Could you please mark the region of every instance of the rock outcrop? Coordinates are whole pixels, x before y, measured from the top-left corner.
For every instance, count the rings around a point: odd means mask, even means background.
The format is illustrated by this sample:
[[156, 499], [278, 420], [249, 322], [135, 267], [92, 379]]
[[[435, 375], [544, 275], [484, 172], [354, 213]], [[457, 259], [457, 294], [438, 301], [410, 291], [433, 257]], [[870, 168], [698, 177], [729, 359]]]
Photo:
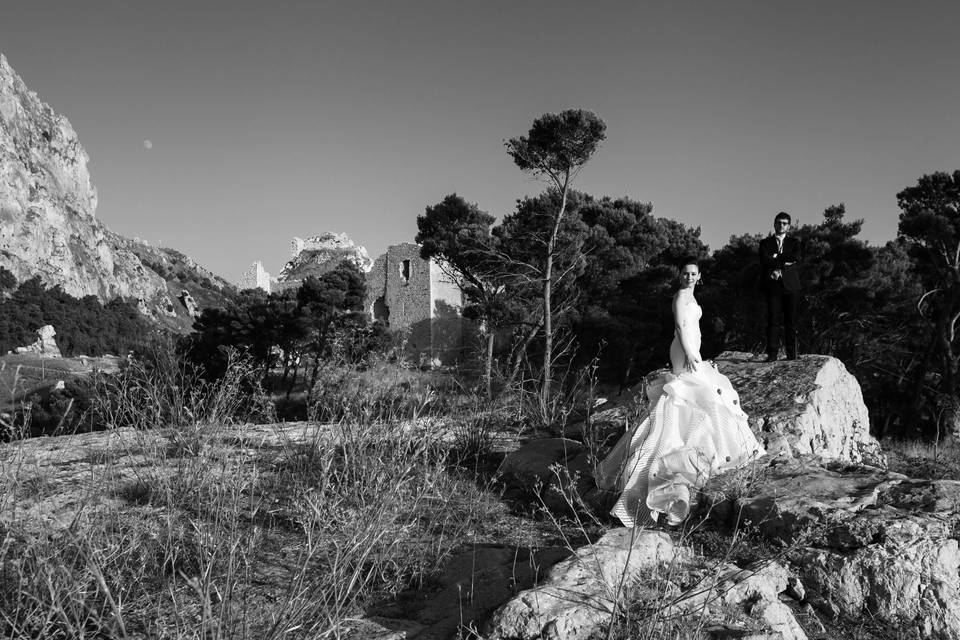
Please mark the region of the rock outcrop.
[[[765, 363], [748, 354], [723, 353], [715, 362], [720, 371], [730, 379], [748, 416], [751, 428], [771, 456], [785, 458], [808, 454], [824, 460], [887, 466], [879, 444], [868, 432], [869, 418], [858, 383], [839, 360], [828, 356], [804, 355], [797, 360]], [[596, 504], [604, 500], [602, 495], [591, 494], [593, 468], [583, 444], [570, 438], [543, 438], [530, 441], [506, 457], [501, 467], [502, 478], [508, 489], [508, 495], [533, 494], [549, 508], [561, 510], [568, 502], [571, 486]], [[601, 405], [591, 419], [594, 441], [605, 440], [610, 446], [625, 430], [629, 417], [643, 413], [645, 397], [642, 384], [623, 393], [619, 399]], [[584, 439], [585, 425], [572, 425], [568, 433]]]
[[326, 233], [304, 239], [293, 238], [291, 257], [277, 278], [278, 282], [300, 281], [310, 276], [320, 276], [332, 270], [345, 259], [353, 263], [363, 272], [369, 271], [373, 264], [365, 248], [355, 244], [345, 233]]
[[556, 511], [563, 511], [567, 505], [565, 497], [571, 484], [578, 485], [581, 492], [593, 485], [593, 470], [587, 449], [581, 442], [567, 438], [539, 438], [526, 443], [518, 449], [507, 454], [499, 467], [501, 481], [509, 488], [508, 499], [534, 495], [548, 508]]
[[15, 351], [19, 354], [34, 354], [43, 357], [58, 358], [62, 357], [61, 351], [57, 345], [55, 339], [56, 331], [52, 325], [45, 325], [37, 330], [38, 339], [30, 345], [17, 347]]
[[198, 307], [194, 299], [188, 290], [183, 289], [178, 297], [178, 298], [190, 317], [194, 318], [200, 315]]
[[[915, 637], [960, 640], [960, 482], [918, 479], [852, 460], [879, 455], [874, 441], [858, 431], [860, 394], [834, 360], [820, 356], [806, 356], [799, 361], [760, 365], [732, 355], [718, 363], [741, 388], [741, 399], [757, 419], [752, 424], [773, 443], [786, 443], [755, 464], [714, 477], [703, 490], [696, 510], [681, 530], [608, 529], [597, 536], [598, 521], [581, 529], [594, 543], [568, 549], [529, 546], [523, 549], [474, 539], [454, 556], [425, 593], [377, 606], [357, 628], [379, 639], [453, 637], [465, 620], [476, 621], [485, 638], [601, 638], [608, 625], [640, 620], [655, 625], [631, 637], [687, 637], [655, 627], [662, 621], [692, 620], [712, 638], [824, 638], [845, 625], [867, 621], [884, 630], [864, 637]], [[85, 514], [127, 500], [136, 505], [145, 452], [170, 450], [178, 431], [118, 429], [98, 434], [28, 440], [0, 448], [11, 469], [43, 479], [42, 490], [0, 495], [0, 514], [16, 522], [30, 523], [32, 536], [71, 528], [81, 504]], [[521, 446], [522, 455], [507, 455], [500, 471], [514, 483], [533, 485], [550, 509], [550, 495], [583, 492], [579, 479], [590, 474], [589, 445], [570, 438], [546, 438]], [[229, 425], [210, 442], [237, 449], [236, 456], [248, 456], [252, 446], [290, 452], [292, 443], [333, 445], [343, 435], [334, 425], [286, 423], [272, 426]], [[109, 472], [116, 491], [81, 492], [79, 479], [92, 476], [94, 468]], [[603, 410], [601, 418], [612, 423], [631, 412], [622, 406]], [[556, 483], [553, 494], [543, 492], [550, 477], [575, 479]], [[776, 389], [766, 391], [751, 381], [766, 377]], [[835, 439], [824, 435], [832, 428], [845, 437]], [[739, 544], [746, 557], [732, 551]]]
[[913, 627], [920, 636], [953, 640], [960, 638], [960, 552], [955, 534], [960, 524], [960, 481], [909, 479], [904, 475], [872, 467], [842, 465], [808, 457], [779, 460], [745, 483], [736, 473], [719, 477], [708, 487], [710, 510], [710, 516], [734, 524], [737, 519], [765, 538], [790, 551], [788, 555], [806, 589], [805, 599], [827, 617], [870, 618], [899, 627]]
[[622, 585], [634, 583], [643, 572], [679, 559], [685, 551], [676, 547], [667, 533], [620, 528], [607, 533], [601, 539], [551, 568], [542, 584], [519, 594], [495, 613], [489, 622], [484, 636], [492, 640], [525, 639], [584, 640], [594, 636], [609, 620], [628, 594]]
[[[806, 640], [807, 636], [782, 598], [789, 598], [792, 576], [788, 569], [777, 563], [768, 563], [745, 569], [697, 555], [662, 531], [620, 528], [609, 531], [602, 538], [552, 567], [540, 585], [522, 592], [494, 613], [487, 624], [484, 637], [494, 640], [584, 640], [599, 637], [630, 601], [649, 595], [660, 606], [657, 616], [665, 620], [688, 614], [720, 618], [713, 610], [725, 609], [742, 612], [742, 620], [752, 622], [784, 640]], [[681, 576], [705, 576], [680, 589]]]

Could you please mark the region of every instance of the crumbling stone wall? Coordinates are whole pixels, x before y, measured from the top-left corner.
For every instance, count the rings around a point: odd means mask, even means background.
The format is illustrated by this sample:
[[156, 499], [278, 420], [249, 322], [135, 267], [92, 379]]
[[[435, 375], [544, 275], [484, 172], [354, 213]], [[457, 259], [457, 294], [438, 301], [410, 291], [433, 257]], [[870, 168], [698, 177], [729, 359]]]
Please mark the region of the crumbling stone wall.
[[408, 345], [417, 358], [448, 363], [458, 360], [464, 345], [464, 327], [460, 312], [462, 305], [462, 294], [454, 282], [447, 276], [436, 262], [421, 259], [419, 245], [410, 243], [389, 246], [386, 253], [377, 258], [367, 277], [367, 294], [366, 307], [373, 319], [384, 321], [393, 330], [403, 329], [409, 332]]
[[259, 288], [268, 293], [271, 293], [271, 281], [269, 273], [263, 267], [262, 262], [258, 260], [251, 265], [242, 275], [238, 283], [238, 288], [241, 290]]
[[[411, 242], [391, 246], [374, 263], [372, 268], [366, 273], [367, 291], [366, 308], [373, 319], [384, 321], [392, 330], [404, 330], [408, 333], [407, 343], [413, 357], [430, 362], [452, 363], [459, 359], [466, 342], [464, 321], [460, 313], [463, 305], [461, 292], [456, 284], [435, 261], [421, 259], [419, 246]], [[272, 278], [258, 260], [243, 274], [238, 285], [240, 289], [260, 288], [268, 293], [297, 289], [303, 283], [300, 278], [286, 277]], [[305, 239], [294, 238], [290, 246], [294, 257], [288, 267], [304, 252], [354, 245], [344, 234], [326, 234]], [[355, 261], [361, 268], [367, 259], [365, 249], [358, 247]]]

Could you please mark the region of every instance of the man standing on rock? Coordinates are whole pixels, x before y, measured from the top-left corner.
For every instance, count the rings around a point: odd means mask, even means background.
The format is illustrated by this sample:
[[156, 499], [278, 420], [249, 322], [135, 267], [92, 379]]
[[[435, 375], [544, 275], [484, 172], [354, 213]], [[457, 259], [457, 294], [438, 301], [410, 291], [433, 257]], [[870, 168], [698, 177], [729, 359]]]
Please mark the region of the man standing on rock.
[[766, 315], [767, 362], [777, 361], [781, 337], [785, 348], [787, 359], [794, 360], [797, 356], [797, 345], [796, 324], [798, 300], [800, 296], [800, 285], [798, 266], [801, 256], [800, 241], [787, 235], [792, 222], [791, 217], [787, 212], [780, 211], [776, 216], [774, 222], [774, 234], [762, 240], [759, 246], [760, 259], [763, 269], [763, 288], [766, 300], [767, 316]]

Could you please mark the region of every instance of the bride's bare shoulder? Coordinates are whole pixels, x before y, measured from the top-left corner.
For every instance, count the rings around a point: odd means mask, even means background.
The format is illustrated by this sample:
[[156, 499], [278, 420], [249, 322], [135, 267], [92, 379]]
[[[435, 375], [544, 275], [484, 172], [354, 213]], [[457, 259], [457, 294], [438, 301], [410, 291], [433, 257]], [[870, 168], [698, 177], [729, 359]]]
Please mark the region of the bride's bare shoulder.
[[696, 303], [692, 295], [689, 294], [682, 291], [678, 291], [674, 295], [672, 303], [672, 307], [675, 315], [679, 317], [681, 315], [687, 315], [686, 309], [691, 305], [695, 305]]

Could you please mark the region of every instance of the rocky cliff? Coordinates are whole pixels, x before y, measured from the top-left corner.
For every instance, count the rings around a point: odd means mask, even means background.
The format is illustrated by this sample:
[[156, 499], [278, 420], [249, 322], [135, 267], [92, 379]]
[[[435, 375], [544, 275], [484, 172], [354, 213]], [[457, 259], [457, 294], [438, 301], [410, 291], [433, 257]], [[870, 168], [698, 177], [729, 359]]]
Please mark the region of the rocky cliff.
[[[151, 251], [149, 247], [110, 232], [96, 217], [97, 194], [87, 169], [88, 157], [69, 121], [57, 113], [26, 86], [4, 57], [0, 54], [0, 264], [22, 281], [38, 275], [48, 285], [58, 285], [75, 297], [93, 295], [104, 301], [119, 297], [129, 300], [144, 300], [142, 308], [157, 316], [176, 316], [179, 310], [170, 303], [170, 287], [166, 278], [141, 258]], [[230, 286], [223, 282], [212, 287]]]

